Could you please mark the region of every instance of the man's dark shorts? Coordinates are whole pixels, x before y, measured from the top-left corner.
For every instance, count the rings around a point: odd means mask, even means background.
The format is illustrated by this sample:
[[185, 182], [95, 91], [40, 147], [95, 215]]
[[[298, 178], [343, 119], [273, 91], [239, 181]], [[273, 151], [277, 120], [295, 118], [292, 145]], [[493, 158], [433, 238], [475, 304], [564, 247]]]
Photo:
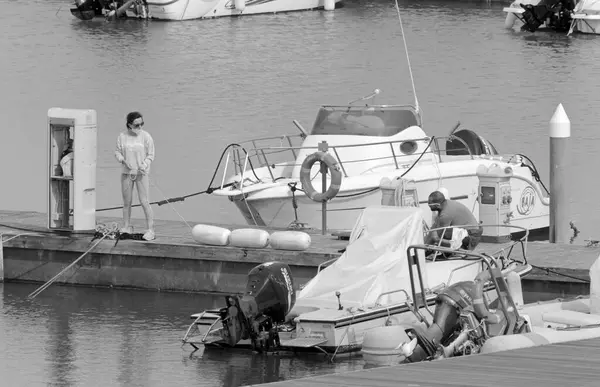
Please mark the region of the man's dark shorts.
[[478, 229], [470, 229], [472, 228], [467, 229], [468, 236], [464, 238], [463, 239], [462, 243], [461, 248], [467, 250], [474, 250], [476, 246], [480, 243], [482, 235], [483, 230], [480, 226]]

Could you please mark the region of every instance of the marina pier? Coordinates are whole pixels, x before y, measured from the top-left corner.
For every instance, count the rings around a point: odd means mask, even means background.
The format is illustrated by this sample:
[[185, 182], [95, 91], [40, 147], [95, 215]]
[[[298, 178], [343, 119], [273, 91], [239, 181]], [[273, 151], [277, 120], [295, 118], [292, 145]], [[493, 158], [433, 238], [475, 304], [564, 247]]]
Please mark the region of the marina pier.
[[[159, 291], [235, 293], [244, 291], [248, 271], [255, 266], [268, 261], [280, 261], [289, 263], [297, 286], [304, 284], [317, 273], [319, 266], [339, 256], [349, 241], [330, 235], [321, 235], [320, 229], [310, 233], [312, 244], [306, 251], [275, 250], [269, 247], [258, 249], [227, 246], [210, 246], [198, 244], [192, 239], [191, 230], [184, 222], [168, 221], [157, 221], [157, 239], [153, 241], [115, 240], [105, 239], [56, 283], [107, 287], [134, 288]], [[45, 214], [33, 212], [0, 211], [0, 232], [5, 240], [3, 257], [4, 282], [46, 282], [89, 249], [92, 244], [92, 234], [69, 234], [51, 233], [44, 226]], [[578, 245], [542, 242], [528, 242], [527, 247], [527, 259], [534, 267], [533, 271], [522, 279], [524, 292], [532, 294], [550, 294], [555, 297], [574, 296], [589, 293], [589, 269], [600, 253], [600, 248]], [[102, 217], [97, 221], [107, 224], [120, 221], [116, 218]], [[487, 250], [494, 249], [492, 244], [482, 243], [476, 249]], [[141, 228], [142, 220], [134, 220], [134, 228]], [[220, 225], [234, 229], [248, 226]]]

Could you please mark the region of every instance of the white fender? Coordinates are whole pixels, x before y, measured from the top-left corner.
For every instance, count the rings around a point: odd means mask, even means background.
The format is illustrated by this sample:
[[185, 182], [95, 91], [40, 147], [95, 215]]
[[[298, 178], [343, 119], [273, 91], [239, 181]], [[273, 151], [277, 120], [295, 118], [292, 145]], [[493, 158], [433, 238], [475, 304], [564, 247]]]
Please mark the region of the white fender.
[[236, 10], [240, 12], [244, 11], [245, 7], [245, 0], [234, 0], [234, 6]]
[[388, 365], [399, 364], [406, 357], [402, 354], [407, 344], [412, 346], [411, 340], [405, 332], [405, 328], [401, 325], [390, 325], [388, 326], [382, 326], [370, 329], [365, 332], [361, 352], [366, 364], [373, 365]]
[[245, 228], [241, 229], [236, 229], [232, 231], [228, 241], [231, 246], [246, 248], [265, 248], [269, 243], [270, 238], [269, 234], [266, 230], [249, 228]]
[[512, 29], [517, 18], [515, 14], [511, 12], [507, 12], [507, 15], [505, 19], [505, 23], [504, 25], [506, 29]]
[[270, 237], [270, 244], [273, 249], [286, 250], [301, 251], [305, 250], [309, 247], [311, 243], [311, 239], [310, 235], [304, 232], [300, 231], [278, 231], [272, 233]]
[[228, 229], [216, 226], [203, 224], [198, 224], [193, 227], [192, 232], [192, 238], [197, 242], [201, 244], [223, 246], [227, 246], [231, 231]]

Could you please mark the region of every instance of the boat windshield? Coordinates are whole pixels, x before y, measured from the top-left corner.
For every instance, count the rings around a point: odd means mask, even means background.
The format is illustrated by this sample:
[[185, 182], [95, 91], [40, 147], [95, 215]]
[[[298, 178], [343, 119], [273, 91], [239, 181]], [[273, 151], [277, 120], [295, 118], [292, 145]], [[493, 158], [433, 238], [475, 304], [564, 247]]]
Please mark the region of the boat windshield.
[[416, 112], [409, 107], [403, 106], [375, 106], [371, 107], [359, 106], [323, 106], [319, 110], [314, 124], [311, 131], [311, 135], [347, 135], [380, 136], [384, 137], [396, 135], [411, 126], [420, 125], [420, 121]]

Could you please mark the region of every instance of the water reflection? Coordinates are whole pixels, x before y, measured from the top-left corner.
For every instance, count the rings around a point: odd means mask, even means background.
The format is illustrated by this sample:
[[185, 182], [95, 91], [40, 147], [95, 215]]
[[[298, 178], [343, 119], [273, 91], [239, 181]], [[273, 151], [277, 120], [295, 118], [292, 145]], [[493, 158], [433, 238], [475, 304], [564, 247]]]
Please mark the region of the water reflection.
[[[294, 379], [310, 375], [316, 375], [334, 372], [342, 372], [346, 370], [357, 370], [363, 368], [364, 364], [361, 357], [344, 355], [332, 363], [324, 354], [313, 354], [305, 353], [296, 355], [291, 353], [267, 354], [261, 354], [253, 353], [247, 350], [238, 350], [209, 348], [203, 351], [199, 349], [194, 355], [182, 358], [185, 365], [195, 362], [199, 375], [218, 379], [222, 387], [233, 387], [251, 384], [269, 383], [284, 380]], [[208, 375], [206, 370], [215, 370]]]
[[188, 346], [182, 347], [181, 339], [191, 321], [190, 315], [204, 309], [213, 308], [221, 303], [221, 296], [100, 289], [80, 287], [52, 286], [30, 302], [25, 297], [38, 286], [11, 283], [1, 285], [3, 308], [0, 317], [0, 327], [8, 327], [4, 332], [8, 351], [0, 352], [0, 364], [14, 365], [13, 359], [27, 358], [28, 366], [7, 376], [8, 385], [35, 385], [35, 380], [59, 386], [81, 385], [90, 386], [161, 386], [169, 383], [180, 385], [188, 383], [209, 387], [235, 387], [252, 383], [262, 383], [362, 368], [362, 358], [341, 358], [334, 363], [329, 362], [325, 356], [318, 354], [257, 354], [247, 350], [210, 349], [193, 353]]
[[47, 332], [45, 349], [46, 357], [46, 362], [49, 368], [48, 373], [51, 381], [58, 386], [68, 386], [76, 384], [77, 380], [73, 377], [76, 369], [76, 345], [73, 341], [73, 330], [71, 326], [71, 321], [72, 311], [78, 307], [76, 300], [71, 299], [66, 302], [59, 303], [49, 310], [47, 324], [46, 322]]
[[160, 24], [160, 22], [140, 19], [129, 19], [113, 21], [107, 21], [102, 18], [98, 18], [87, 21], [84, 21], [74, 18], [71, 23], [71, 27], [76, 34], [75, 35], [80, 37], [85, 36], [89, 36], [103, 40], [114, 38], [120, 39], [123, 38], [132, 39], [135, 44], [141, 43], [146, 44], [148, 43], [147, 33], [151, 25], [156, 24]]

